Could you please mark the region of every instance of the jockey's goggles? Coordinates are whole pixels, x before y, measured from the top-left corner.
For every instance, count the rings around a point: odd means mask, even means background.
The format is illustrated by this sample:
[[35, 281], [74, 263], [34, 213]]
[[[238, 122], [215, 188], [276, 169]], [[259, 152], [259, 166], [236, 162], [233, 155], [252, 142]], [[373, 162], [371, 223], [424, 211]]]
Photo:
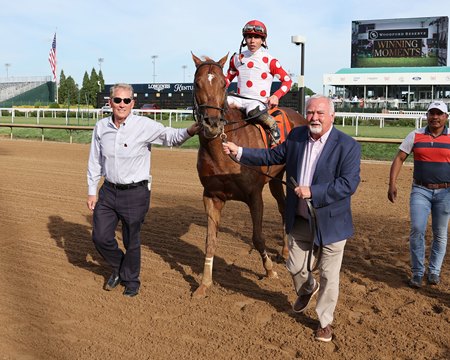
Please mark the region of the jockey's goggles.
[[115, 97], [112, 99], [115, 104], [119, 104], [123, 101], [127, 105], [131, 103], [132, 99], [130, 98], [125, 98]]
[[266, 34], [266, 33], [265, 29], [261, 26], [257, 25], [248, 25], [248, 24], [244, 26], [243, 31], [244, 34], [250, 32], [254, 32], [259, 33]]

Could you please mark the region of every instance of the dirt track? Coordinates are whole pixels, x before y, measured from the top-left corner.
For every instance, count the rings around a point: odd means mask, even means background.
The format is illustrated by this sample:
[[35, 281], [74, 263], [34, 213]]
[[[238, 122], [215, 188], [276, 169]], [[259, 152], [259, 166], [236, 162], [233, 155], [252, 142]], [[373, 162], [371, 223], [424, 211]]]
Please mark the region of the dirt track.
[[[312, 339], [318, 321], [313, 306], [302, 316], [293, 313], [289, 307], [295, 297], [290, 278], [282, 263], [276, 264], [279, 280], [260, 278], [264, 272], [257, 251], [252, 251], [250, 217], [244, 205], [230, 201], [225, 208], [214, 265], [214, 284], [205, 300], [192, 300], [191, 293], [198, 285], [203, 265], [206, 222], [201, 199], [202, 190], [195, 169], [196, 151], [155, 149], [152, 157], [153, 186], [151, 206], [143, 231], [143, 257], [140, 296], [129, 300], [120, 291], [106, 292], [101, 289], [110, 271], [97, 254], [91, 241], [91, 215], [86, 206], [86, 167], [89, 145], [0, 140], [0, 246], [0, 359], [198, 359], [450, 359], [450, 254], [444, 261], [441, 286], [414, 291], [405, 285], [410, 272], [407, 237], [409, 225], [408, 206], [411, 167], [405, 167], [399, 177], [400, 201], [393, 206], [386, 198], [389, 163], [362, 164], [362, 182], [353, 202], [356, 234], [347, 244], [341, 278], [341, 293], [334, 321], [335, 337], [331, 343], [319, 343]], [[270, 253], [275, 258], [281, 248], [280, 219], [267, 188], [265, 192], [266, 206], [264, 231]]]

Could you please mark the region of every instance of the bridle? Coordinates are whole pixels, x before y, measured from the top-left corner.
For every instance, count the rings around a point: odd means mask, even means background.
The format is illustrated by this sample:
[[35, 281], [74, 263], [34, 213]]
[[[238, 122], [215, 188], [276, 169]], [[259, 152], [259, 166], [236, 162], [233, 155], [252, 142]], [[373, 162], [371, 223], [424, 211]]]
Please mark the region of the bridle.
[[[224, 91], [223, 100], [223, 107], [219, 107], [207, 104], [208, 103], [198, 104], [196, 95], [197, 89], [196, 83], [194, 80], [193, 97], [193, 114], [195, 121], [201, 124], [210, 118], [209, 116], [205, 115], [204, 109], [214, 109], [220, 111], [220, 115], [219, 120], [225, 124], [228, 123], [224, 116], [226, 109], [227, 103], [226, 99], [227, 95], [226, 91]], [[198, 65], [195, 73], [194, 78], [195, 79], [200, 68], [204, 66], [209, 66], [208, 75], [212, 73], [212, 67], [215, 66], [221, 69], [222, 74], [223, 72], [223, 67], [219, 64], [213, 61], [206, 61]]]

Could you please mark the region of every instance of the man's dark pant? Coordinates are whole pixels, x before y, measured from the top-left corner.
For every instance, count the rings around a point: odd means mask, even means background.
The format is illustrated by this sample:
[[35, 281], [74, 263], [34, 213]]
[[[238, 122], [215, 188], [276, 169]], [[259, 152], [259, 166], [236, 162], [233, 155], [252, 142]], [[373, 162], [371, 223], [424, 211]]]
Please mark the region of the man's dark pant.
[[[150, 192], [147, 186], [140, 186], [125, 190], [115, 189], [108, 185], [104, 184], [99, 191], [98, 201], [95, 207], [93, 217], [93, 231], [92, 238], [97, 250], [106, 261], [120, 277], [123, 284], [132, 289], [138, 289], [140, 285], [141, 244], [140, 233], [141, 227], [149, 208], [150, 198]], [[115, 233], [119, 220], [122, 222], [122, 230], [123, 242], [126, 252], [124, 253], [119, 247], [115, 237]]]

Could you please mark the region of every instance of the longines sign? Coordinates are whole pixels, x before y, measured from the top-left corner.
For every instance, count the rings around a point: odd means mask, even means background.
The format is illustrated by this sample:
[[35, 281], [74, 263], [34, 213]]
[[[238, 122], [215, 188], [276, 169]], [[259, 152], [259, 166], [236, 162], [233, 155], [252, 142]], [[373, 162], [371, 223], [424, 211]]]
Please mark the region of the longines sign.
[[152, 90], [158, 92], [192, 92], [193, 90], [193, 85], [191, 84], [186, 84], [180, 83], [172, 84], [164, 83], [162, 84], [159, 83], [155, 84], [148, 84], [148, 90]]

